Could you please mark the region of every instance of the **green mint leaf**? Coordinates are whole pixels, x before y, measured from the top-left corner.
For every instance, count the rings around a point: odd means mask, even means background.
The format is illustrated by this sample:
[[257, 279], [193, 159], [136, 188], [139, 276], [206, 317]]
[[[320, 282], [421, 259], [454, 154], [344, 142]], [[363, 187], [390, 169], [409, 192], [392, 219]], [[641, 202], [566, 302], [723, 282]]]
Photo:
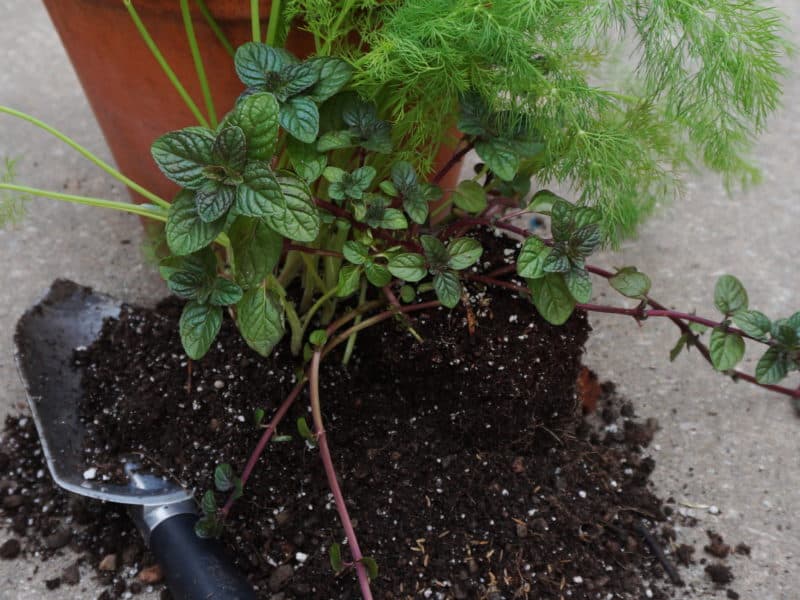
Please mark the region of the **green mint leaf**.
[[731, 275], [723, 275], [716, 282], [714, 296], [714, 303], [718, 310], [727, 316], [737, 312], [748, 308], [748, 297], [745, 288], [737, 278]]
[[573, 267], [563, 274], [564, 281], [568, 290], [576, 301], [580, 303], [586, 303], [591, 299], [592, 289], [592, 282], [589, 273], [584, 269]]
[[332, 166], [327, 166], [323, 171], [322, 175], [328, 182], [333, 183], [342, 183], [347, 175], [346, 171], [338, 167]]
[[246, 155], [249, 160], [270, 161], [275, 151], [278, 137], [278, 123], [279, 107], [276, 99], [271, 93], [257, 93], [247, 96], [239, 101], [232, 112], [225, 120], [225, 124], [239, 127], [244, 133], [246, 141]]
[[442, 268], [446, 266], [450, 258], [450, 256], [444, 244], [436, 237], [429, 235], [421, 235], [420, 242], [423, 248], [426, 257], [432, 268]]
[[254, 412], [253, 418], [253, 422], [255, 427], [259, 427], [262, 423], [266, 415], [266, 411], [262, 408], [256, 408]]
[[425, 257], [416, 253], [402, 253], [391, 257], [388, 263], [388, 268], [391, 274], [402, 280], [410, 282], [416, 282], [421, 280], [427, 275], [427, 271]]
[[772, 325], [770, 319], [762, 313], [756, 310], [739, 310], [732, 315], [733, 322], [743, 331], [754, 338], [763, 341], [767, 341]]
[[388, 180], [380, 181], [379, 189], [385, 194], [391, 197], [395, 197], [399, 196], [399, 192], [394, 183]]
[[241, 287], [235, 283], [223, 277], [217, 277], [214, 282], [208, 300], [210, 304], [218, 306], [224, 306], [233, 305], [239, 302], [243, 295], [243, 291]]
[[701, 335], [705, 333], [709, 328], [708, 326], [695, 322], [691, 322], [687, 325], [691, 331], [696, 334]]
[[308, 442], [312, 447], [316, 447], [317, 443], [317, 439], [316, 437], [310, 428], [305, 418], [304, 417], [300, 417], [296, 420], [298, 432], [302, 438]]
[[301, 142], [293, 137], [287, 137], [287, 150], [290, 161], [296, 173], [304, 180], [310, 184], [318, 179], [322, 175], [327, 164], [327, 155], [319, 152], [313, 144], [308, 144]]
[[286, 202], [280, 184], [275, 175], [266, 163], [258, 162], [252, 162], [247, 165], [243, 175], [243, 182], [238, 186], [234, 209], [240, 215], [255, 217], [264, 217], [283, 218], [286, 212]]
[[517, 273], [521, 276], [528, 279], [537, 279], [545, 276], [544, 264], [551, 250], [539, 237], [531, 236], [524, 241], [517, 260]]
[[400, 289], [400, 297], [401, 301], [408, 304], [412, 302], [416, 299], [417, 295], [416, 291], [413, 286], [409, 285], [403, 285]]
[[161, 260], [159, 264], [159, 272], [166, 281], [169, 289], [178, 296], [185, 299], [196, 300], [202, 303], [206, 301], [210, 292], [216, 273], [216, 267], [217, 261], [216, 256], [209, 246], [200, 251], [186, 256], [169, 256]]
[[215, 469], [214, 474], [214, 483], [217, 490], [221, 492], [226, 492], [232, 490], [234, 487], [234, 483], [235, 475], [231, 466], [226, 463], [217, 465]]
[[257, 287], [245, 292], [242, 298], [237, 305], [237, 323], [239, 330], [248, 346], [263, 356], [268, 356], [273, 348], [282, 338], [284, 334], [284, 312], [280, 303], [271, 293], [267, 293], [263, 287]]
[[357, 265], [364, 264], [369, 256], [369, 248], [359, 242], [350, 240], [346, 242], [343, 247], [343, 254], [345, 259], [349, 262]]
[[216, 515], [217, 511], [217, 505], [215, 495], [212, 490], [207, 490], [203, 496], [201, 502], [201, 509], [204, 515]]
[[468, 92], [460, 97], [460, 111], [457, 123], [457, 128], [463, 133], [474, 136], [482, 136], [488, 134], [487, 128], [490, 116], [489, 110], [486, 104], [478, 93], [474, 92]]
[[361, 134], [360, 146], [368, 151], [383, 154], [389, 154], [392, 150], [391, 127], [389, 123], [384, 121], [379, 121], [372, 126], [366, 131]]
[[462, 286], [457, 274], [451, 271], [442, 271], [434, 275], [433, 280], [433, 289], [442, 305], [448, 308], [452, 308], [457, 305], [461, 298]]
[[359, 288], [361, 271], [360, 267], [353, 265], [345, 265], [340, 269], [337, 287], [337, 297], [344, 298], [349, 296], [356, 292]]
[[560, 198], [553, 201], [550, 212], [551, 220], [551, 229], [553, 237], [556, 241], [568, 241], [572, 232], [573, 226], [571, 217], [575, 206]]
[[499, 178], [505, 181], [512, 181], [514, 178], [519, 167], [519, 158], [512, 144], [505, 140], [498, 138], [493, 138], [488, 140], [478, 140], [475, 144], [475, 149], [479, 156], [493, 173]]
[[546, 273], [565, 273], [570, 270], [571, 266], [570, 257], [565, 252], [561, 244], [557, 244], [543, 260], [543, 268]]
[[280, 72], [280, 78], [281, 82], [279, 86], [275, 91], [277, 97], [284, 100], [297, 95], [306, 90], [317, 82], [320, 73], [308, 63], [298, 63], [284, 66]]
[[712, 331], [709, 343], [709, 350], [714, 368], [720, 371], [725, 371], [734, 368], [743, 357], [745, 350], [745, 344], [743, 339], [738, 334], [728, 333], [724, 328], [718, 327]]
[[770, 347], [760, 359], [757, 364], [755, 372], [757, 381], [763, 384], [777, 384], [788, 374], [790, 363], [788, 355], [783, 351], [776, 347]]
[[151, 146], [151, 154], [157, 165], [167, 178], [181, 186], [190, 189], [199, 189], [206, 180], [204, 169], [211, 162], [214, 137], [212, 131], [198, 127], [194, 127], [168, 133], [157, 139]]
[[324, 329], [317, 329], [312, 332], [309, 337], [310, 343], [317, 347], [321, 347], [326, 343], [328, 339], [328, 335]]
[[369, 282], [376, 287], [382, 287], [389, 284], [392, 278], [390, 271], [385, 265], [376, 262], [370, 261], [365, 264], [365, 274]]
[[218, 306], [213, 306], [209, 304], [201, 304], [195, 301], [190, 301], [184, 307], [179, 323], [179, 331], [182, 344], [188, 357], [197, 361], [205, 355], [219, 332], [222, 322], [222, 309]]
[[594, 225], [598, 225], [602, 219], [602, 215], [597, 209], [585, 206], [572, 206], [570, 217], [572, 221], [573, 227], [576, 231], [584, 228], [588, 228]]
[[575, 301], [560, 274], [548, 273], [542, 278], [526, 280], [531, 291], [531, 297], [534, 305], [543, 318], [553, 325], [560, 325], [566, 322], [574, 310]]
[[369, 579], [373, 582], [378, 576], [378, 565], [376, 561], [371, 557], [362, 557], [360, 561], [366, 568]]
[[575, 230], [572, 238], [570, 241], [570, 247], [573, 251], [576, 257], [584, 258], [592, 254], [599, 245], [602, 240], [602, 234], [599, 226], [595, 224], [591, 224], [582, 226]]
[[567, 202], [565, 200], [551, 191], [546, 189], [542, 189], [535, 193], [532, 197], [526, 208], [529, 211], [542, 213], [551, 211], [553, 204], [560, 201], [563, 202]]
[[452, 195], [454, 205], [464, 211], [471, 214], [477, 214], [485, 210], [487, 203], [487, 197], [485, 189], [475, 181], [470, 180], [466, 180], [459, 183]]
[[169, 208], [165, 230], [168, 247], [173, 254], [180, 256], [188, 255], [201, 249], [210, 244], [224, 228], [225, 220], [223, 219], [210, 223], [203, 222], [199, 216], [192, 191], [182, 190]]
[[308, 64], [318, 72], [318, 81], [310, 91], [308, 96], [314, 101], [319, 104], [330, 98], [341, 90], [350, 80], [353, 74], [353, 69], [348, 63], [341, 59], [332, 57], [317, 57], [308, 61]]
[[785, 348], [796, 348], [798, 341], [798, 335], [796, 330], [792, 326], [788, 324], [786, 319], [779, 319], [772, 324], [771, 329], [772, 338]]
[[628, 266], [618, 270], [616, 274], [609, 279], [610, 285], [621, 294], [629, 298], [644, 299], [650, 289], [651, 285], [649, 277], [632, 266]]
[[290, 135], [303, 142], [308, 143], [312, 143], [315, 141], [319, 131], [319, 112], [317, 107], [312, 100], [306, 97], [300, 96], [289, 99], [286, 103], [281, 105], [279, 112], [279, 123]]
[[234, 58], [235, 69], [241, 81], [248, 86], [258, 86], [267, 84], [269, 78], [267, 74], [278, 72], [287, 64], [286, 55], [278, 50], [257, 42], [247, 42], [237, 49]]
[[198, 215], [204, 223], [211, 223], [218, 220], [226, 214], [228, 210], [233, 204], [237, 194], [236, 187], [209, 180], [195, 195], [195, 203]]
[[333, 150], [355, 147], [356, 143], [356, 136], [348, 130], [342, 130], [338, 131], [331, 131], [324, 134], [320, 137], [317, 143], [317, 151], [324, 153]]
[[205, 303], [210, 295], [213, 284], [213, 278], [206, 275], [192, 272], [179, 271], [172, 274], [167, 281], [168, 288], [175, 294], [181, 298], [189, 300], [195, 300], [201, 303]]
[[419, 184], [417, 176], [413, 166], [409, 162], [403, 161], [398, 161], [392, 166], [391, 173], [391, 180], [400, 195], [406, 196], [414, 192], [419, 188]]
[[415, 191], [403, 197], [403, 208], [413, 222], [419, 224], [423, 224], [427, 219], [429, 211], [428, 201], [421, 193], [420, 191]]
[[401, 211], [397, 209], [388, 208], [384, 210], [382, 218], [376, 221], [372, 226], [392, 230], [400, 230], [408, 228], [408, 223], [405, 217]]
[[280, 259], [283, 243], [282, 237], [271, 229], [263, 219], [244, 216], [238, 216], [230, 227], [229, 234], [233, 256], [234, 272], [236, 282], [245, 289], [260, 285], [273, 270]]
[[195, 533], [199, 538], [206, 539], [218, 538], [222, 534], [223, 528], [223, 522], [215, 515], [206, 515], [198, 520], [195, 524], [194, 529]]
[[446, 249], [449, 257], [447, 263], [448, 267], [455, 270], [463, 270], [472, 266], [479, 260], [483, 252], [483, 248], [477, 240], [467, 237], [463, 237], [450, 241]]
[[212, 164], [227, 167], [237, 172], [243, 170], [247, 160], [247, 144], [244, 131], [239, 127], [235, 125], [230, 125], [223, 128], [216, 137], [212, 149]]
[[375, 168], [371, 166], [365, 166], [356, 169], [350, 174], [351, 180], [351, 186], [360, 189], [362, 192], [367, 190], [370, 186], [376, 174]]
[[303, 180], [288, 172], [281, 172], [276, 176], [283, 195], [286, 209], [282, 215], [267, 215], [267, 221], [271, 228], [289, 239], [302, 242], [312, 242], [317, 238], [321, 224], [319, 213], [313, 201], [309, 187]]
[[675, 345], [671, 350], [669, 356], [670, 362], [674, 362], [677, 357], [686, 345], [688, 341], [688, 337], [687, 334], [682, 334]]
[[332, 568], [335, 573], [338, 573], [342, 571], [344, 567], [344, 565], [341, 554], [341, 548], [338, 543], [334, 543], [330, 546], [329, 553], [330, 563]]

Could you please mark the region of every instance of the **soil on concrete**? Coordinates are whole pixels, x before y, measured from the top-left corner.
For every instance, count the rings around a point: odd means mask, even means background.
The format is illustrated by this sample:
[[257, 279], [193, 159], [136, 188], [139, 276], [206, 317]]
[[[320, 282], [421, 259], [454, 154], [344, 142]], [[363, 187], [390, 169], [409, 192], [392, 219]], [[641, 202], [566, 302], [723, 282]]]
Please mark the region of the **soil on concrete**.
[[[527, 301], [472, 287], [471, 299], [479, 327], [469, 334], [464, 311], [435, 309], [414, 315], [413, 326], [426, 340], [419, 344], [400, 323], [388, 321], [359, 335], [355, 357], [346, 367], [335, 354], [322, 369], [321, 395], [333, 457], [363, 551], [377, 561], [376, 598], [539, 598], [543, 599], [664, 598], [678, 580], [664, 569], [677, 547], [668, 509], [647, 485], [655, 462], [641, 453], [656, 429], [655, 422], [637, 423], [632, 406], [619, 400], [611, 385], [601, 385], [596, 414], [583, 418], [577, 386], [582, 348], [590, 328], [581, 312], [560, 328], [541, 321]], [[169, 298], [154, 311], [126, 306], [118, 319], [108, 321], [97, 343], [76, 355], [76, 365], [84, 370], [87, 400], [81, 411], [94, 441], [86, 450], [86, 464], [112, 477], [121, 453], [138, 452], [155, 467], [202, 493], [213, 487], [213, 468], [225, 462], [240, 470], [263, 430], [253, 422], [256, 409], [265, 410], [265, 424], [297, 379], [297, 362], [283, 345], [266, 359], [247, 349], [228, 318], [218, 340], [203, 361], [190, 362], [181, 352], [177, 329], [181, 303]], [[301, 396], [262, 458], [227, 521], [223, 541], [264, 599], [356, 599], [359, 595], [353, 571], [333, 574], [327, 549], [344, 538], [317, 452], [297, 434], [296, 419], [308, 415], [307, 397]], [[8, 418], [0, 452], [3, 511], [16, 539], [26, 537], [22, 552], [39, 551], [45, 556], [68, 544], [80, 551], [110, 586], [107, 598], [141, 590], [146, 585], [134, 577], [153, 563], [122, 509], [63, 494], [49, 479], [30, 418]], [[54, 587], [74, 581], [74, 573], [51, 573]], [[4, 552], [19, 553], [12, 543]]]

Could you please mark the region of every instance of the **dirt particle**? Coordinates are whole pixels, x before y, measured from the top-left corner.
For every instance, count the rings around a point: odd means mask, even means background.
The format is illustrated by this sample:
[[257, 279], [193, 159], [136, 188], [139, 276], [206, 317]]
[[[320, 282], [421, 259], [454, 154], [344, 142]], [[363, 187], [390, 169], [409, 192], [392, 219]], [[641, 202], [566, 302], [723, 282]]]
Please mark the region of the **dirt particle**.
[[62, 582], [60, 577], [55, 577], [57, 578], [49, 579], [45, 580], [45, 585], [48, 590], [54, 590], [60, 587]]
[[709, 539], [710, 543], [704, 547], [705, 552], [717, 558], [724, 559], [730, 554], [731, 549], [729, 545], [724, 543], [723, 537], [711, 530], [707, 530], [707, 535]]
[[726, 592], [726, 597], [731, 600], [738, 600], [740, 599], [740, 595], [735, 591], [729, 588]]
[[287, 584], [294, 574], [294, 570], [292, 566], [288, 564], [283, 564], [274, 569], [269, 579], [269, 587], [271, 591], [276, 592], [280, 591]]
[[729, 584], [734, 578], [730, 568], [727, 566], [720, 563], [713, 563], [715, 564], [710, 564], [705, 567], [705, 572], [714, 583], [719, 586], [723, 586]]
[[118, 562], [116, 554], [108, 554], [99, 562], [98, 569], [101, 571], [116, 571]]
[[745, 543], [741, 542], [742, 543], [737, 544], [735, 548], [735, 553], [739, 555], [748, 556], [748, 558], [751, 554], [751, 547]]
[[72, 531], [65, 527], [60, 527], [51, 534], [44, 537], [42, 541], [45, 547], [50, 550], [53, 550], [61, 548], [67, 545], [70, 541], [72, 537]]
[[80, 581], [80, 573], [79, 568], [77, 563], [74, 563], [66, 568], [63, 572], [61, 576], [62, 582], [68, 585], [77, 585]]
[[160, 566], [156, 564], [143, 569], [138, 573], [137, 578], [141, 583], [148, 584], [153, 584], [160, 583], [163, 579], [163, 572]]
[[21, 549], [20, 542], [14, 538], [10, 538], [3, 543], [0, 547], [0, 558], [8, 560], [15, 559], [20, 553]]

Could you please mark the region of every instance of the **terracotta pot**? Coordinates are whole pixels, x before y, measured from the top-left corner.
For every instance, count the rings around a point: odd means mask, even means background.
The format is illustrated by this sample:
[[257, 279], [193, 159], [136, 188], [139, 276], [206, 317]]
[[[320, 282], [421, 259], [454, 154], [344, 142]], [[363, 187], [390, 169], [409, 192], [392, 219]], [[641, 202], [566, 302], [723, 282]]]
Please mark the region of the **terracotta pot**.
[[[45, 5], [67, 51], [118, 167], [129, 177], [165, 199], [171, 199], [179, 189], [162, 175], [150, 157], [150, 145], [165, 132], [196, 124], [196, 120], [185, 105], [141, 38], [121, 0], [44, 0]], [[167, 61], [198, 106], [205, 113], [203, 99], [186, 37], [178, 0], [136, 0], [135, 6], [142, 20]], [[194, 27], [217, 111], [223, 113], [231, 107], [243, 88], [233, 68], [233, 60], [220, 43], [192, 2]], [[234, 47], [252, 39], [250, 20], [249, 3], [241, 0], [208, 0], [208, 7]], [[295, 29], [290, 33], [287, 47], [298, 56], [307, 56], [314, 50], [313, 37]], [[261, 2], [262, 14], [267, 14], [270, 2]], [[134, 194], [136, 202], [144, 200]]]
[[[161, 197], [170, 200], [179, 189], [162, 175], [150, 157], [150, 145], [165, 132], [196, 124], [196, 120], [184, 103], [141, 38], [121, 0], [44, 0], [45, 5], [67, 51], [118, 167], [128, 176]], [[134, 7], [167, 61], [203, 113], [204, 103], [186, 37], [178, 0], [137, 0]], [[243, 89], [233, 67], [234, 62], [191, 2], [194, 26], [218, 116], [229, 109]], [[249, 3], [242, 0], [208, 0], [207, 6], [234, 47], [252, 39]], [[301, 58], [314, 52], [313, 36], [294, 28], [288, 36], [287, 48]], [[455, 168], [441, 183], [447, 189], [457, 183], [459, 169]], [[261, 1], [262, 14], [268, 14], [270, 2]], [[451, 153], [443, 150], [439, 164], [445, 163]], [[138, 194], [132, 194], [135, 202], [145, 202]]]

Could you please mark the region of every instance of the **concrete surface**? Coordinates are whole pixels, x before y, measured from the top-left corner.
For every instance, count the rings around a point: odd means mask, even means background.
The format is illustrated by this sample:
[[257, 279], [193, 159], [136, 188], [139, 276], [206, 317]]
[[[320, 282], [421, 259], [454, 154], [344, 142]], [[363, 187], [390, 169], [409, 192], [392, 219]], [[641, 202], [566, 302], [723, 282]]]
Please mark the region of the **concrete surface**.
[[[654, 478], [660, 494], [695, 507], [687, 509], [701, 521], [699, 527], [680, 533], [703, 542], [705, 527], [717, 530], [731, 543], [745, 542], [753, 547], [752, 558], [731, 558], [737, 580], [731, 585], [744, 599], [796, 600], [800, 595], [800, 530], [793, 520], [800, 511], [800, 424], [786, 400], [743, 383], [735, 384], [717, 375], [694, 354], [683, 355], [671, 365], [666, 355], [678, 336], [673, 325], [652, 320], [641, 327], [615, 316], [592, 316], [595, 332], [587, 348], [587, 363], [605, 379], [611, 379], [636, 406], [640, 416], [657, 418], [661, 425], [652, 452], [658, 463]], [[675, 307], [711, 315], [714, 278], [725, 272], [736, 274], [749, 289], [752, 305], [773, 316], [787, 316], [800, 307], [800, 281], [795, 271], [800, 249], [799, 155], [796, 149], [800, 140], [800, 58], [790, 62], [791, 78], [787, 84], [786, 107], [775, 116], [757, 151], [766, 182], [755, 190], [728, 198], [713, 177], [699, 176], [691, 179], [686, 197], [663, 209], [621, 253], [596, 256], [594, 263], [605, 266], [635, 264], [654, 279], [654, 296]], [[0, 413], [19, 411], [24, 395], [13, 366], [11, 337], [15, 321], [55, 277], [67, 277], [134, 302], [150, 302], [165, 290], [158, 278], [142, 261], [139, 249], [140, 231], [136, 217], [34, 200], [28, 218], [19, 226], [0, 233], [0, 341]], [[0, 103], [37, 115], [108, 159], [104, 142], [51, 24], [39, 3], [28, 0], [0, 0], [0, 44], [3, 67], [0, 71]], [[30, 126], [2, 115], [0, 122], [0, 156], [22, 156], [19, 182], [54, 190], [79, 190], [82, 194], [119, 199], [125, 196], [115, 182], [62, 145]], [[0, 599], [46, 598], [43, 572], [60, 572], [52, 563], [40, 573], [37, 559], [0, 562]], [[725, 593], [708, 587], [698, 567], [688, 598], [723, 598]], [[61, 597], [96, 598], [97, 591], [84, 568], [80, 588], [61, 588]], [[776, 2], [787, 13], [795, 41], [800, 43], [800, 6], [792, 0]], [[717, 516], [699, 506], [718, 506]]]

